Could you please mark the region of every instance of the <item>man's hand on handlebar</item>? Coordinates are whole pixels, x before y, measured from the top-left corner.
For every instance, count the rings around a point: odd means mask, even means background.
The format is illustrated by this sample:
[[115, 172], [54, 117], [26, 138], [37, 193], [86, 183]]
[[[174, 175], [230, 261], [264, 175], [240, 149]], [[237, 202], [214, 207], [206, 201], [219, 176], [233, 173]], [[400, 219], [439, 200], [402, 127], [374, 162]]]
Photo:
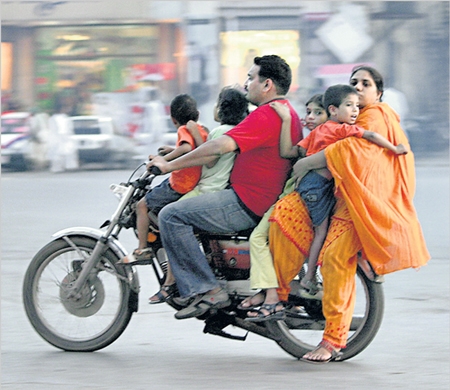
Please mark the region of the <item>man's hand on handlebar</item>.
[[[170, 172], [170, 170], [168, 166], [168, 162], [161, 156], [151, 156], [153, 155], [149, 156], [149, 161], [146, 166], [146, 169], [151, 173], [157, 175], [165, 174]], [[159, 172], [156, 170], [159, 169]]]

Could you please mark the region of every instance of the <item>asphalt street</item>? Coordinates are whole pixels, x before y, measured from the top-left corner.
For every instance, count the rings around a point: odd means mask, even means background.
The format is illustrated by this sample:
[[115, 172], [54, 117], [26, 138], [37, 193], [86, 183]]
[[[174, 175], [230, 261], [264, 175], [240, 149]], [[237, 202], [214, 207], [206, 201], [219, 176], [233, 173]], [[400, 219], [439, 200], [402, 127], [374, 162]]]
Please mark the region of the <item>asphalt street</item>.
[[[24, 313], [21, 292], [24, 273], [32, 256], [49, 241], [55, 231], [72, 226], [89, 226], [98, 228], [116, 207], [117, 201], [108, 188], [110, 184], [125, 180], [130, 172], [122, 170], [87, 170], [57, 174], [46, 172], [3, 172], [1, 179], [2, 192], [1, 237], [1, 388], [9, 390], [74, 389], [297, 389], [448, 389], [450, 384], [449, 345], [449, 170], [448, 159], [435, 157], [417, 160], [417, 186], [415, 205], [432, 258], [428, 265], [418, 270], [406, 270], [386, 276], [384, 287], [386, 304], [383, 322], [378, 335], [365, 351], [349, 361], [318, 366], [300, 362], [283, 351], [272, 341], [250, 333], [245, 343], [203, 334], [203, 322], [193, 319], [180, 321], [173, 318], [174, 310], [166, 305], [148, 305], [147, 298], [157, 290], [156, 282], [148, 267], [138, 268], [141, 284], [139, 309], [121, 337], [109, 347], [93, 353], [71, 353], [60, 351], [47, 343], [34, 331]], [[129, 251], [135, 247], [136, 239], [126, 231], [120, 241]], [[244, 334], [238, 328], [233, 333]]]

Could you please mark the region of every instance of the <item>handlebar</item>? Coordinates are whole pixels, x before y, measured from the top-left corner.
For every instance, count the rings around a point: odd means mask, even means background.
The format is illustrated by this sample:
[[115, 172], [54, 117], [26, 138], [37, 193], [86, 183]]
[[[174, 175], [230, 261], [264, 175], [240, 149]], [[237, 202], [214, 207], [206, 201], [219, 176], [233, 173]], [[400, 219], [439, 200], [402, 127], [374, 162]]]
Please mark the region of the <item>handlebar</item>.
[[158, 176], [162, 174], [162, 172], [158, 167], [154, 166], [153, 165], [150, 169], [150, 173], [156, 176]]
[[[136, 187], [140, 187], [144, 188], [144, 187], [152, 182], [155, 177], [162, 174], [161, 170], [158, 167], [154, 166], [150, 168], [150, 171], [146, 169], [140, 176], [140, 177], [133, 182], [133, 186]], [[144, 162], [141, 166], [146, 165]]]

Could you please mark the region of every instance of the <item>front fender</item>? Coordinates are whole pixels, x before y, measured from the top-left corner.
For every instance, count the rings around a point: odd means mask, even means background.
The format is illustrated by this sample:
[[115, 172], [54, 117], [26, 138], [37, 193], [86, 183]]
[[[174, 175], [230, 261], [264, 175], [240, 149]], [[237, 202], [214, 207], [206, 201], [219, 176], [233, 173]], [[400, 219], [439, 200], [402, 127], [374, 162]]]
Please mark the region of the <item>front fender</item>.
[[[103, 237], [103, 232], [97, 229], [89, 227], [72, 227], [61, 230], [57, 232], [52, 235], [54, 241], [65, 237], [69, 238], [75, 236], [85, 236], [91, 238], [95, 240], [100, 240], [101, 237]], [[127, 251], [123, 246], [116, 238], [110, 237], [108, 240], [107, 245], [114, 253], [119, 259], [120, 259], [127, 255]], [[126, 267], [125, 270], [127, 278], [133, 291], [137, 293], [139, 292], [139, 280], [138, 275], [134, 268], [135, 267]]]

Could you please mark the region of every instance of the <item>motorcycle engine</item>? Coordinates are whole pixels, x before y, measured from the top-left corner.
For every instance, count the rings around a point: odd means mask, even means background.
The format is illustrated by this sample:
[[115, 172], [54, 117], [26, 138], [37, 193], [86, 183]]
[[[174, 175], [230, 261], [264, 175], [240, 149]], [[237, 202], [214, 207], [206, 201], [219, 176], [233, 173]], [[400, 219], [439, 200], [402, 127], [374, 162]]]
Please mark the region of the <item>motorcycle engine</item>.
[[234, 280], [245, 280], [249, 278], [250, 274], [250, 261], [249, 242], [245, 240], [209, 240], [209, 250], [206, 256], [210, 259], [210, 263], [217, 277], [224, 278], [229, 281]]

